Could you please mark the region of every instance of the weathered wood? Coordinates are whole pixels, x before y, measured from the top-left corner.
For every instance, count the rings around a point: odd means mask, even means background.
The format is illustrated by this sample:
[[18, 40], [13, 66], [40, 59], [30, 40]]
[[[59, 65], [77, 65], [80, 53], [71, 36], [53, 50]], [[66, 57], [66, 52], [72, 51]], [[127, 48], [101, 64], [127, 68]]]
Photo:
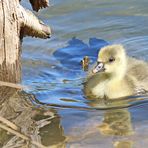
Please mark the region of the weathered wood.
[[30, 11], [26, 10], [20, 5], [18, 0], [1, 0], [0, 3], [0, 16], [2, 16], [0, 19], [0, 29], [1, 27], [0, 34], [0, 62], [0, 80], [8, 82], [12, 82], [16, 83], [20, 82], [21, 78], [21, 72], [20, 55], [21, 51], [20, 47], [21, 47], [20, 37], [20, 33], [22, 33], [21, 36], [22, 37], [27, 35], [32, 36], [43, 38], [48, 38], [50, 35], [50, 28], [46, 26], [37, 19]]
[[[0, 26], [0, 64], [1, 64], [3, 60], [4, 62], [4, 32], [3, 34], [4, 28], [3, 30], [4, 23], [1, 23]], [[0, 0], [0, 14], [1, 18], [0, 16], [0, 22], [3, 22], [4, 17], [3, 16], [3, 8], [1, 3], [2, 3]], [[2, 73], [0, 70], [0, 78], [2, 74]]]
[[2, 32], [0, 32], [0, 36], [3, 38], [0, 41], [1, 48], [0, 49], [0, 59], [1, 57], [0, 64], [0, 80], [5, 81], [11, 82], [15, 82], [15, 83], [19, 82], [21, 78], [20, 67], [20, 42], [19, 37], [20, 27], [18, 21], [15, 21], [15, 19], [17, 19], [16, 11], [15, 8], [18, 3], [17, 1], [10, 2], [7, 0], [3, 0], [1, 1], [0, 2], [0, 11], [2, 18], [1, 16], [0, 24], [0, 28], [2, 28]]
[[[20, 5], [19, 0], [0, 0], [0, 51], [0, 81], [8, 82], [19, 83], [21, 79], [21, 59], [20, 61], [21, 53], [21, 42], [23, 37], [26, 36], [30, 36], [44, 38], [49, 38], [51, 33], [51, 32], [50, 28], [45, 25], [39, 20], [37, 18], [33, 13], [28, 10], [25, 9]], [[37, 2], [33, 1], [32, 2], [33, 7], [38, 1], [40, 4], [38, 8], [38, 9], [43, 7], [41, 6], [46, 4], [44, 0], [42, 5], [42, 1], [38, 0], [35, 1]], [[4, 94], [4, 87], [0, 87], [0, 99], [3, 98]]]
[[51, 33], [51, 32], [50, 28], [45, 25], [42, 21], [38, 20], [36, 16], [31, 12], [30, 11], [25, 9], [21, 6], [19, 6], [20, 15], [19, 16], [19, 20], [21, 24], [21, 38], [23, 35], [23, 37], [27, 35], [28, 36], [36, 37], [45, 38], [49, 38]]

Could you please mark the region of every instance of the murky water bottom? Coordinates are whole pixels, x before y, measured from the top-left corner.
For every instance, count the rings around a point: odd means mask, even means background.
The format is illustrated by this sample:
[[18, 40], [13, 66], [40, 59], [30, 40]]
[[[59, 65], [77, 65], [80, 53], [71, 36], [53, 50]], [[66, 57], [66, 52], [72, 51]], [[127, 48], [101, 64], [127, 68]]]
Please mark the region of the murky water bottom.
[[41, 139], [43, 144], [49, 146], [61, 147], [80, 148], [84, 147], [89, 148], [109, 148], [113, 147], [118, 148], [124, 147], [125, 148], [140, 148], [138, 147], [146, 148], [148, 144], [148, 98], [146, 95], [140, 96], [133, 96], [127, 99], [108, 102], [101, 102], [98, 100], [90, 100], [86, 99], [83, 93], [83, 83], [87, 74], [82, 68], [80, 62], [86, 55], [90, 57], [92, 63], [96, 60], [98, 50], [103, 46], [114, 43], [122, 43], [127, 50], [128, 55], [136, 57], [144, 60], [148, 60], [148, 32], [147, 28], [148, 24], [148, 14], [147, 10], [148, 2], [145, 0], [140, 1], [134, 0], [130, 1], [126, 0], [124, 2], [120, 0], [116, 1], [80, 0], [68, 1], [54, 0], [51, 7], [42, 11], [38, 14], [41, 19], [52, 27], [53, 31], [52, 39], [48, 40], [41, 40], [28, 38], [24, 40], [23, 53], [23, 83], [29, 87], [28, 91], [34, 94], [40, 102], [47, 104], [48, 108], [53, 108], [53, 113], [55, 114], [55, 118], [51, 119], [51, 123], [41, 129]]

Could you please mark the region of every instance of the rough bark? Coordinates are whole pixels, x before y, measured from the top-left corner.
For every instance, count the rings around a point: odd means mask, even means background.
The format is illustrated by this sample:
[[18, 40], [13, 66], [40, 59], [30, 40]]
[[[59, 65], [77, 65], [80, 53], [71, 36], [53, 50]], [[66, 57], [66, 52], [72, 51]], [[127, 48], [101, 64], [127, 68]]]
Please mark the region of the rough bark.
[[[39, 20], [36, 17], [33, 13], [28, 10], [25, 9], [20, 5], [19, 0], [0, 0], [0, 51], [0, 81], [8, 82], [19, 83], [21, 79], [21, 62], [20, 58], [21, 50], [21, 42], [23, 37], [25, 36], [29, 36], [43, 38], [49, 38], [51, 33], [51, 32], [50, 28], [45, 25]], [[48, 4], [44, 5], [45, 1], [44, 0], [42, 4], [42, 1], [38, 0], [32, 0], [32, 6], [36, 8], [42, 8], [42, 5], [46, 7], [47, 5]], [[0, 96], [3, 97], [4, 88], [0, 88]], [[39, 1], [38, 6], [34, 5]]]

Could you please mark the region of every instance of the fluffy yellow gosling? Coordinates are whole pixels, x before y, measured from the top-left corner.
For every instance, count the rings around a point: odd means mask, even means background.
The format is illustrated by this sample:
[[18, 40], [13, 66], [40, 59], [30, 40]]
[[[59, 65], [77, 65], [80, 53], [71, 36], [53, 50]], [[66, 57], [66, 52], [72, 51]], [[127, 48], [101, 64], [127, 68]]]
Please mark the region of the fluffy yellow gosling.
[[125, 50], [122, 45], [110, 45], [105, 47], [101, 48], [100, 52], [99, 52], [97, 61], [89, 73], [88, 77], [85, 84], [84, 85], [84, 92], [87, 97], [96, 98], [102, 98], [106, 97], [107, 98], [112, 99], [133, 95], [139, 92], [140, 91], [144, 91], [148, 90], [148, 63], [127, 56]]

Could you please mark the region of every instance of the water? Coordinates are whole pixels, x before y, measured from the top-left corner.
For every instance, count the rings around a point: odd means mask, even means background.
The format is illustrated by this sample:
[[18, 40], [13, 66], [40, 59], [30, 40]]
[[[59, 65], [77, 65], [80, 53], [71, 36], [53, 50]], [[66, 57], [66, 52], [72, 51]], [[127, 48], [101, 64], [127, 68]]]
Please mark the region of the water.
[[[144, 60], [148, 60], [148, 32], [147, 28], [148, 24], [148, 13], [147, 8], [148, 4], [148, 0], [129, 0], [119, 1], [113, 0], [90, 0], [75, 0], [71, 1], [67, 0], [53, 0], [50, 7], [37, 13], [38, 17], [42, 19], [46, 24], [50, 25], [53, 31], [52, 38], [49, 40], [26, 38], [23, 43], [23, 53], [22, 57], [23, 69], [23, 83], [29, 87], [29, 92], [33, 93], [40, 102], [47, 104], [48, 107], [53, 109], [56, 114], [55, 118], [51, 120], [51, 124], [43, 128], [41, 132], [42, 143], [45, 145], [56, 145], [56, 147], [61, 147], [80, 148], [84, 147], [89, 148], [95, 148], [99, 147], [103, 148], [118, 147], [124, 147], [145, 148], [148, 143], [148, 102], [148, 96], [142, 96], [138, 97], [134, 96], [129, 99], [104, 103], [94, 100], [91, 101], [86, 99], [82, 92], [84, 79], [86, 75], [86, 72], [82, 70], [80, 62], [86, 55], [90, 57], [92, 63], [95, 61], [99, 48], [110, 43], [121, 43], [126, 47], [128, 55]], [[22, 4], [30, 8], [30, 6], [25, 2]]]

